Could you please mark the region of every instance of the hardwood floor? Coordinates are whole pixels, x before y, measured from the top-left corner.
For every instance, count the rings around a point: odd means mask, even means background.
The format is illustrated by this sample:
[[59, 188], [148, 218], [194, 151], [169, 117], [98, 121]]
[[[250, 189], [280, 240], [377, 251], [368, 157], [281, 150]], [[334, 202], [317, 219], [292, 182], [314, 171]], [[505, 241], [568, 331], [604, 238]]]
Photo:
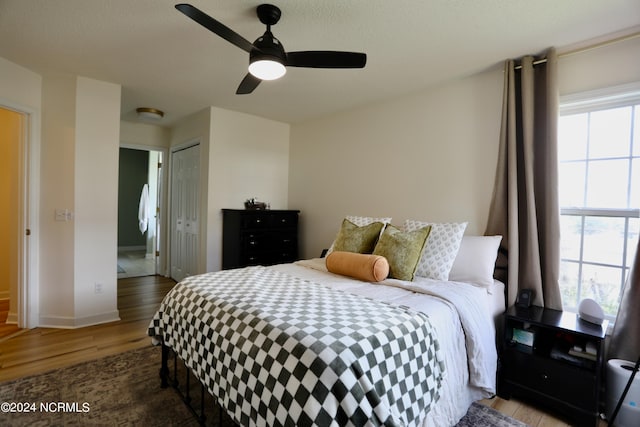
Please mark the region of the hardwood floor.
[[13, 324], [7, 324], [6, 321], [8, 316], [9, 308], [9, 299], [0, 300], [0, 339], [12, 336], [21, 330], [17, 326]]
[[[150, 339], [147, 335], [147, 329], [150, 320], [164, 296], [175, 284], [174, 280], [158, 276], [118, 279], [118, 307], [121, 321], [77, 329], [61, 329], [37, 328], [23, 332], [10, 338], [0, 338], [0, 382], [35, 374], [126, 351], [144, 347], [150, 345]], [[534, 427], [563, 427], [571, 425], [543, 411], [515, 399], [507, 400], [497, 397], [479, 402]], [[607, 426], [606, 422], [600, 421], [600, 427]]]
[[0, 381], [4, 381], [35, 374], [85, 361], [150, 345], [150, 339], [147, 335], [147, 329], [151, 318], [165, 294], [176, 284], [173, 280], [159, 276], [148, 276], [135, 278], [118, 279], [118, 305], [121, 321], [76, 329], [35, 328], [8, 339], [0, 340]]

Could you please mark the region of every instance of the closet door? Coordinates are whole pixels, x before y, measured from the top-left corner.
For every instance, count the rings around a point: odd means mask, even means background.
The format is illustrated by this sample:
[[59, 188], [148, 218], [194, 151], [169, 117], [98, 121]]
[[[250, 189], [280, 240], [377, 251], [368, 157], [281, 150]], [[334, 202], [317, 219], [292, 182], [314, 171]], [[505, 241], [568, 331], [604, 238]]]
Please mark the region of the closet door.
[[171, 277], [178, 281], [197, 272], [199, 240], [199, 178], [200, 148], [198, 144], [197, 145], [172, 153], [171, 201]]

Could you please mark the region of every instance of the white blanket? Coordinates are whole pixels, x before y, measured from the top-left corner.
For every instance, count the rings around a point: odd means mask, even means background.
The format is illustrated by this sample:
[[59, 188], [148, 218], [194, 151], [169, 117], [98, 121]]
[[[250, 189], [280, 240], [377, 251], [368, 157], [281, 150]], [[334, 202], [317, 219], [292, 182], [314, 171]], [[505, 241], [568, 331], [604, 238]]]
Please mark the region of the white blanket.
[[497, 354], [495, 343], [495, 328], [490, 310], [486, 304], [487, 298], [484, 297], [486, 290], [462, 283], [437, 281], [425, 278], [417, 278], [416, 282], [409, 282], [391, 279], [386, 281], [386, 285], [395, 286], [412, 291], [441, 298], [452, 304], [458, 313], [464, 330], [471, 384], [481, 389], [490, 395], [495, 394], [496, 388]]
[[326, 270], [324, 259], [311, 259], [271, 267], [289, 274], [334, 288], [422, 311], [428, 315], [437, 332], [441, 347], [444, 351], [446, 364], [445, 383], [440, 399], [435, 409], [428, 415], [426, 425], [439, 427], [456, 424], [465, 413], [472, 401], [495, 395], [497, 356], [495, 342], [495, 327], [493, 319], [492, 296], [484, 289], [466, 283], [442, 282], [418, 277], [413, 283], [392, 279], [373, 284], [330, 273]]

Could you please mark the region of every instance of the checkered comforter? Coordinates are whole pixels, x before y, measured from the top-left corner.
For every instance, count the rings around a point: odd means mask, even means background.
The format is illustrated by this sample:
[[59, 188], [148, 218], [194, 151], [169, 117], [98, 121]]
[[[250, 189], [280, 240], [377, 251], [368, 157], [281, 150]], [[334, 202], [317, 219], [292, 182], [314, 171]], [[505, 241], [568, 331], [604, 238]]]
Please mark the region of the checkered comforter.
[[328, 288], [264, 267], [250, 267], [189, 277], [174, 287], [164, 300], [149, 327], [149, 335], [158, 338], [175, 351], [234, 420], [241, 425], [355, 425], [418, 425], [437, 399], [444, 369], [443, 357], [428, 318], [423, 314]]

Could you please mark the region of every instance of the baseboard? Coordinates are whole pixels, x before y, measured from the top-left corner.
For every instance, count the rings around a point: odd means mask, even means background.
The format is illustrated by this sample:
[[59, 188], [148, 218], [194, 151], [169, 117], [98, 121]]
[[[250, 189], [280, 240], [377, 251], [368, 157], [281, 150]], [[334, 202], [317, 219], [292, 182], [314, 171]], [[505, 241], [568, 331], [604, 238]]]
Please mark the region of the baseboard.
[[121, 320], [119, 316], [119, 312], [117, 309], [116, 311], [78, 318], [63, 316], [40, 316], [39, 323], [39, 327], [66, 329], [73, 329], [113, 322]]
[[138, 246], [120, 246], [118, 247], [118, 251], [124, 252], [131, 251], [138, 251], [145, 250], [146, 252], [146, 245], [142, 245]]
[[7, 315], [6, 324], [13, 324], [17, 325], [18, 323], [18, 318], [17, 313], [13, 312], [9, 312]]

